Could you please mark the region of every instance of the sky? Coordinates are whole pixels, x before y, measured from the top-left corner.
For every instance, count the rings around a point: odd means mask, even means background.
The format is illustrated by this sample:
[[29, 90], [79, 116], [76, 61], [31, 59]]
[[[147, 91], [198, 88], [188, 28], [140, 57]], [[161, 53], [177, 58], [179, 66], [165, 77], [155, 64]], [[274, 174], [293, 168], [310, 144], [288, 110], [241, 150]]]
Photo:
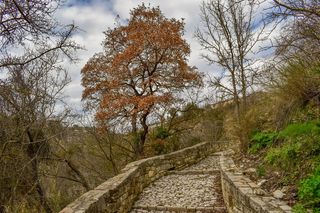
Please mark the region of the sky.
[[123, 20], [129, 19], [129, 11], [143, 2], [146, 5], [155, 6], [159, 6], [164, 15], [169, 18], [175, 18], [179, 19], [183, 18], [185, 23], [185, 33], [184, 37], [190, 45], [191, 53], [188, 62], [190, 66], [195, 66], [202, 72], [211, 74], [219, 68], [213, 65], [209, 66], [200, 56], [202, 51], [200, 46], [194, 37], [194, 33], [200, 22], [200, 5], [202, 0], [129, 0], [66, 0], [65, 5], [57, 11], [56, 18], [63, 24], [68, 24], [73, 23], [81, 29], [74, 35], [73, 39], [86, 49], [78, 52], [79, 62], [76, 64], [66, 64], [66, 67], [71, 77], [72, 81], [66, 89], [65, 93], [67, 97], [67, 103], [73, 108], [79, 110], [81, 109], [81, 95], [83, 89], [81, 85], [81, 69], [93, 54], [102, 51], [101, 44], [104, 38], [103, 32], [109, 28], [113, 28], [117, 15]]
[[64, 6], [57, 11], [56, 18], [63, 24], [75, 23], [81, 29], [72, 38], [86, 49], [78, 52], [79, 62], [76, 64], [66, 64], [66, 67], [71, 77], [72, 81], [65, 90], [68, 104], [75, 109], [81, 109], [81, 97], [82, 91], [80, 70], [91, 57], [96, 53], [102, 51], [101, 44], [104, 38], [103, 32], [109, 28], [114, 27], [115, 20], [118, 14], [122, 20], [129, 19], [129, 11], [143, 2], [147, 5], [154, 6], [159, 6], [164, 15], [169, 18], [175, 18], [179, 19], [183, 18], [185, 22], [185, 33], [184, 37], [190, 45], [191, 51], [189, 59], [189, 65], [198, 67], [198, 69], [204, 72], [209, 72], [213, 67], [207, 65], [200, 57], [201, 48], [194, 37], [194, 32], [200, 21], [200, 6], [201, 0], [161, 0], [157, 1], [153, 0], [148, 1], [144, 0], [67, 0]]

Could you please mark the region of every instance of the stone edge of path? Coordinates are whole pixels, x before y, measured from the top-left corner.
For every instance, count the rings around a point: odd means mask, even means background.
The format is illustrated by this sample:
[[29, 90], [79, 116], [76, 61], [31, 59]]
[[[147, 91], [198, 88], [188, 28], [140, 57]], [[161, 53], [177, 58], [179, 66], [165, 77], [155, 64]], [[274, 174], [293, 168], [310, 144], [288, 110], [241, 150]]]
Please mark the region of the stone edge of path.
[[135, 201], [144, 188], [157, 179], [167, 174], [168, 171], [179, 169], [189, 166], [198, 162], [218, 150], [221, 144], [217, 143], [204, 142], [191, 147], [190, 147], [171, 153], [140, 160], [127, 164], [125, 168], [121, 170], [120, 174], [110, 179], [98, 186], [94, 189], [87, 192], [61, 210], [60, 213], [87, 213], [92, 212], [97, 213], [101, 212], [114, 213], [112, 212], [122, 213], [129, 212]]
[[228, 151], [220, 152], [220, 163], [221, 179], [222, 191], [225, 204], [229, 213], [292, 213], [291, 207], [284, 202], [269, 195], [268, 195], [252, 181], [248, 178], [243, 175], [236, 167], [234, 162], [231, 157], [232, 151]]

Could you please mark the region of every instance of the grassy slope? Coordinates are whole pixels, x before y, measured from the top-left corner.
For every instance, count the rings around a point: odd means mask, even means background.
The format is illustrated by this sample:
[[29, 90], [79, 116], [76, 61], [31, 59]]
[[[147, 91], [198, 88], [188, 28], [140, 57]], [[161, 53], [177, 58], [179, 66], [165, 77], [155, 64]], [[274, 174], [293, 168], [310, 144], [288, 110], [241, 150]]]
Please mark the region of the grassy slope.
[[306, 66], [299, 64], [289, 64], [283, 71], [282, 76], [278, 81], [276, 86], [269, 88], [268, 92], [259, 94], [252, 102], [252, 104], [243, 119], [244, 126], [242, 127], [247, 134], [248, 148], [247, 153], [243, 153], [238, 156], [239, 166], [246, 168], [251, 167], [256, 168], [255, 172], [248, 174], [258, 182], [263, 179], [267, 180], [262, 186], [269, 192], [279, 189], [286, 193], [284, 199], [294, 207], [294, 211], [299, 213], [306, 212], [308, 208], [311, 212], [320, 212], [320, 98], [320, 66], [317, 64], [313, 66]]

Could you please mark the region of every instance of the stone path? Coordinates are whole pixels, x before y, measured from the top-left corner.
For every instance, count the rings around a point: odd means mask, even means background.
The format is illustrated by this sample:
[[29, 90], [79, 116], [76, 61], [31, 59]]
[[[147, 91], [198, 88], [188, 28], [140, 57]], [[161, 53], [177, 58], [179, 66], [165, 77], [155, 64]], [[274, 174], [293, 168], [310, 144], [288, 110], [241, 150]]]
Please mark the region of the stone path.
[[208, 213], [225, 213], [226, 211], [223, 202], [220, 181], [220, 174], [218, 168], [218, 164], [219, 156], [210, 156], [200, 162], [185, 169], [177, 171], [172, 171], [166, 176], [159, 179], [143, 190], [138, 200], [131, 211], [131, 213], [179, 213], [183, 212]]

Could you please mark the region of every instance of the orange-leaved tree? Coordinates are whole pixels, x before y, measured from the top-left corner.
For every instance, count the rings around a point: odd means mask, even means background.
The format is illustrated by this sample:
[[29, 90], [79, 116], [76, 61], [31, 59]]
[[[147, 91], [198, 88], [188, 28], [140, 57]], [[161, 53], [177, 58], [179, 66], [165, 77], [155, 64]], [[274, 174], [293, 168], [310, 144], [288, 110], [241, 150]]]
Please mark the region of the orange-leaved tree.
[[191, 69], [187, 64], [187, 58], [191, 52], [189, 46], [182, 37], [184, 32], [184, 25], [183, 21], [166, 18], [158, 7], [147, 7], [143, 4], [130, 11], [130, 18], [126, 25], [119, 25], [112, 29], [108, 29], [105, 33], [105, 39], [103, 43], [103, 52], [95, 54], [87, 63], [82, 70], [82, 84], [85, 88], [83, 92], [83, 99], [87, 100], [88, 106], [95, 107], [96, 111], [96, 119], [100, 125], [109, 126], [121, 125], [128, 127], [135, 137], [135, 139], [132, 143], [134, 152], [137, 156], [144, 156], [144, 146], [148, 133], [150, 125], [156, 120], [155, 112], [177, 101], [177, 94], [185, 88], [201, 84], [201, 76], [195, 69]]

